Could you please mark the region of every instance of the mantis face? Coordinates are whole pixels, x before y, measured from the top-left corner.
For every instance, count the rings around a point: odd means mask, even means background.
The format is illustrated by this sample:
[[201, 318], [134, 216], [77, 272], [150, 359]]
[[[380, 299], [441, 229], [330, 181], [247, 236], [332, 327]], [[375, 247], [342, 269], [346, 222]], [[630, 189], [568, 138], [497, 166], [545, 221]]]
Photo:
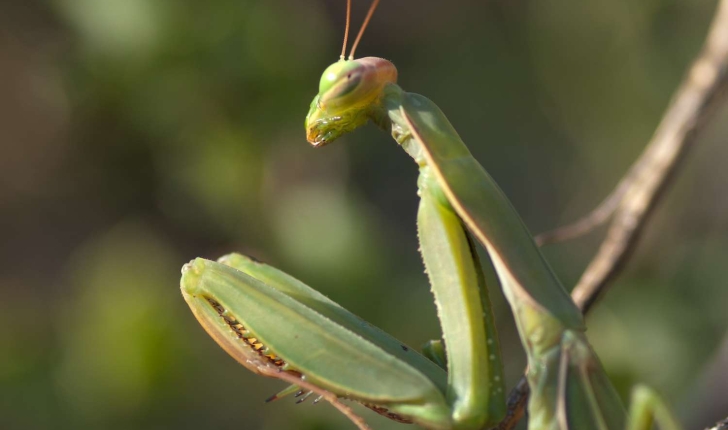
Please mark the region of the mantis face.
[[345, 133], [352, 131], [366, 122], [378, 108], [382, 92], [386, 85], [396, 83], [397, 75], [396, 69], [392, 63], [384, 59], [373, 57], [368, 57], [355, 60], [341, 60], [328, 67], [322, 75], [319, 86], [319, 93], [313, 100], [305, 122], [307, 139], [314, 147], [319, 147], [329, 143]]

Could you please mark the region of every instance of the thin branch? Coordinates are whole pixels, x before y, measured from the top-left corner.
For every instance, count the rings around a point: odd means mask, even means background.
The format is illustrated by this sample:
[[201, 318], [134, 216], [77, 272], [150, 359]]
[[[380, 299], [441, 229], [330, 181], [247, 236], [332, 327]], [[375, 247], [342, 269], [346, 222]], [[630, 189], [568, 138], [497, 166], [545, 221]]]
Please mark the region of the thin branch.
[[[585, 314], [605, 290], [610, 280], [618, 274], [633, 248], [655, 205], [671, 177], [701, 128], [706, 122], [728, 87], [728, 0], [721, 0], [703, 48], [676, 92], [652, 139], [638, 160], [613, 193], [597, 210], [603, 213], [597, 215], [591, 214], [579, 222], [586, 226], [607, 217], [614, 204], [614, 219], [600, 248], [572, 292], [572, 298]], [[507, 418], [498, 426], [498, 430], [511, 430], [522, 416], [528, 395], [528, 388], [523, 377], [509, 395]], [[614, 196], [619, 196], [618, 204], [611, 203]]]
[[571, 295], [582, 310], [587, 311], [612, 279], [618, 273], [637, 240], [652, 210], [688, 149], [692, 146], [699, 131], [711, 115], [728, 86], [727, 72], [728, 66], [728, 0], [722, 0], [719, 4], [712, 26], [703, 49], [675, 94], [653, 137], [637, 163], [637, 173], [615, 213], [613, 221], [597, 254], [592, 260]]
[[728, 430], [728, 418], [725, 419], [717, 423], [716, 424], [715, 426], [709, 429], [705, 429], [708, 430]]
[[510, 391], [507, 403], [507, 410], [505, 418], [499, 423], [495, 430], [512, 430], [524, 415], [529, 394], [529, 388], [526, 377], [522, 376], [517, 385]]
[[539, 246], [571, 240], [581, 236], [591, 231], [606, 222], [618, 207], [624, 195], [631, 186], [641, 167], [643, 159], [639, 158], [624, 177], [620, 181], [613, 191], [594, 209], [588, 214], [582, 217], [573, 223], [548, 231], [539, 234], [534, 237], [535, 241]]

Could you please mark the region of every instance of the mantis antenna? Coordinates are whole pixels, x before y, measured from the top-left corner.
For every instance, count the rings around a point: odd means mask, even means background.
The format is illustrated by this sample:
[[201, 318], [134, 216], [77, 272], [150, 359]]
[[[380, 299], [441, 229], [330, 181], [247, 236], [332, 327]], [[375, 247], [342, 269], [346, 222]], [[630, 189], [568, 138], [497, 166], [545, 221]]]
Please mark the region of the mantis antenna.
[[[374, 12], [378, 5], [380, 0], [374, 0], [372, 3], [358, 34], [356, 39], [351, 49], [350, 54], [348, 58], [349, 60], [353, 60], [355, 51], [371, 18]], [[347, 19], [348, 22], [348, 16]]]
[[341, 60], [344, 60], [345, 58], [346, 51], [348, 39], [350, 25], [351, 7], [351, 0], [347, 0], [347, 6], [346, 21], [345, 32], [342, 49], [340, 57]]

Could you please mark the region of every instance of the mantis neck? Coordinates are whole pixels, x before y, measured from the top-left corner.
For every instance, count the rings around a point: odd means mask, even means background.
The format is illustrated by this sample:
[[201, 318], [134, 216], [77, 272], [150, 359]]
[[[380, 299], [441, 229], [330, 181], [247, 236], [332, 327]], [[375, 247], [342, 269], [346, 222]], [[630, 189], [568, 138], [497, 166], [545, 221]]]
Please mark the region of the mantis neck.
[[384, 130], [391, 133], [393, 137], [398, 143], [413, 159], [417, 163], [419, 167], [424, 167], [426, 162], [421, 146], [413, 139], [408, 126], [402, 115], [400, 108], [402, 104], [401, 99], [406, 93], [402, 88], [395, 84], [389, 84], [384, 89], [380, 105], [371, 112], [370, 117], [374, 123]]

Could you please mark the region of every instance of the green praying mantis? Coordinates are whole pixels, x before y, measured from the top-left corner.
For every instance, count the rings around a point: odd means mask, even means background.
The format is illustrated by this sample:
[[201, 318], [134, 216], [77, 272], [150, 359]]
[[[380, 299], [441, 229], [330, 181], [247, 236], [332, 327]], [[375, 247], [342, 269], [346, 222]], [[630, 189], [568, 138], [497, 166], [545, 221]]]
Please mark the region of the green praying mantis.
[[347, 413], [339, 398], [356, 401], [396, 421], [415, 423], [427, 429], [452, 430], [486, 429], [497, 424], [506, 412], [502, 362], [490, 302], [476, 243], [483, 246], [513, 313], [529, 366], [527, 377], [531, 392], [528, 408], [530, 429], [589, 430], [648, 430], [655, 420], [662, 430], [679, 430], [676, 419], [652, 390], [636, 387], [628, 414], [587, 339], [582, 315], [540, 252], [526, 226], [499, 187], [474, 158], [439, 108], [424, 96], [406, 92], [397, 85], [397, 70], [391, 62], [374, 56], [353, 60], [354, 51], [377, 4], [375, 0], [346, 60], [346, 36], [340, 60], [325, 69], [305, 123], [308, 142], [319, 148], [370, 121], [389, 133], [419, 166], [418, 191], [420, 199], [417, 221], [420, 249], [435, 300], [443, 338], [426, 344], [422, 354], [345, 310], [333, 301], [289, 275], [243, 255], [231, 254], [215, 262], [199, 258], [184, 266], [181, 282], [182, 294], [199, 322], [220, 346], [252, 372], [288, 381], [292, 385], [270, 399], [296, 392], [304, 398], [316, 393]]

